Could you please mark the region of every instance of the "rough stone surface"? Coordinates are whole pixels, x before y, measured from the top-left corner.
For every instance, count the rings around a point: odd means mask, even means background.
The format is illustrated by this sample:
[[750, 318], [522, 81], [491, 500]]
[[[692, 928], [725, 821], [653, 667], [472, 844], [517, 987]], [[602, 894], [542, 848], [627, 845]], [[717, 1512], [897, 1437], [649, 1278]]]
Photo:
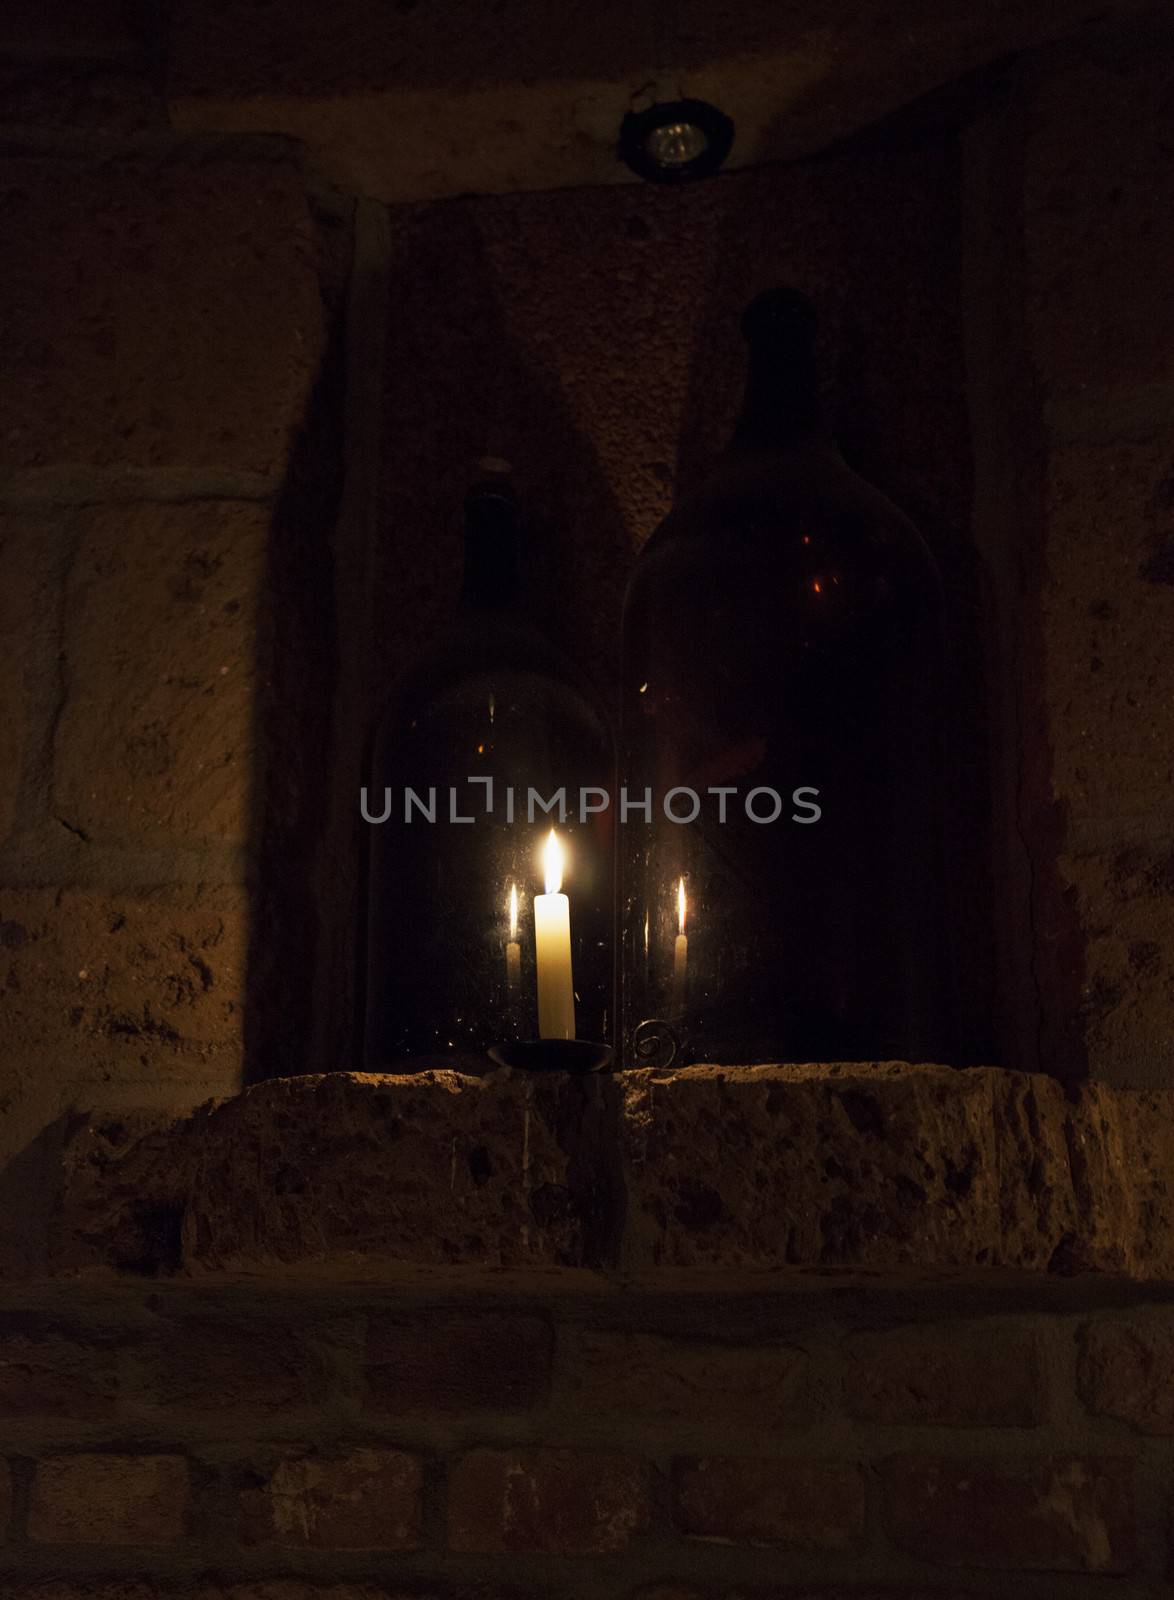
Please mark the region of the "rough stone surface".
[[439, 1070], [398, 1077], [341, 1074], [272, 1081], [199, 1116], [182, 1138], [194, 1141], [195, 1171], [183, 1229], [185, 1262], [198, 1271], [293, 1262], [333, 1265], [380, 1264], [582, 1267], [600, 1262], [615, 1205], [606, 1195], [607, 1161], [600, 1159], [600, 1103], [608, 1088], [593, 1080], [502, 1074], [478, 1080]]
[[[1038, 615], [1024, 641], [1029, 694], [1040, 698], [1024, 715], [1028, 799], [1024, 822], [1036, 862], [1035, 945], [1047, 1055], [1086, 1063], [1090, 1075], [1116, 1084], [1158, 1088], [1170, 1083], [1170, 1008], [1174, 1000], [1174, 923], [1169, 895], [1151, 887], [1174, 848], [1168, 802], [1172, 772], [1167, 726], [1174, 680], [1162, 642], [1174, 624], [1174, 535], [1171, 525], [1174, 397], [1167, 354], [1174, 327], [1165, 265], [1174, 241], [1170, 150], [1174, 132], [1174, 40], [1155, 9], [1124, 28], [1093, 31], [1026, 76], [1020, 103], [1023, 149], [1021, 204], [1026, 381], [1042, 405], [1021, 464], [1032, 480], [1042, 534], [1038, 550]], [[1135, 853], [1138, 872], [1121, 872], [1118, 861]]]
[[1043, 596], [1052, 727], [1054, 789], [1070, 808], [1068, 840], [1070, 850], [1095, 849], [1128, 838], [1131, 830], [1161, 815], [1174, 780], [1174, 753], [1165, 734], [1168, 708], [1174, 695], [1174, 667], [1162, 645], [1174, 628], [1174, 406], [1167, 423], [1154, 422], [1155, 437], [1147, 441], [1093, 442], [1052, 446], [1047, 463], [1048, 582]]
[[1080, 7], [1064, 0], [1034, 10], [998, 5], [975, 11], [934, 7], [929, 0], [901, 0], [879, 17], [844, 0], [779, 8], [753, 0], [724, 7], [720, 16], [698, 0], [684, 0], [652, 30], [642, 8], [612, 4], [578, 16], [569, 11], [552, 31], [525, 0], [507, 0], [491, 13], [463, 6], [448, 27], [426, 9], [381, 7], [376, 0], [348, 0], [332, 9], [330, 26], [293, 0], [242, 11], [222, 0], [213, 8], [182, 0], [174, 12], [170, 108], [178, 126], [288, 133], [304, 141], [339, 181], [383, 199], [631, 181], [614, 152], [620, 120], [631, 105], [688, 95], [728, 108], [738, 123], [730, 165], [785, 159], [823, 147], [974, 67], [1049, 37], [1084, 17]]
[[[141, 1583], [133, 1579], [107, 1581], [85, 1579], [35, 1580], [31, 1585], [5, 1589], [5, 1600], [466, 1600], [464, 1595], [414, 1587], [408, 1592], [396, 1585], [362, 1582], [334, 1583], [326, 1579], [296, 1577], [223, 1584], [199, 1580], [195, 1587], [183, 1580]], [[468, 1600], [513, 1600], [479, 1588]]]
[[362, 1447], [340, 1455], [314, 1454], [284, 1457], [265, 1474], [262, 1486], [241, 1491], [238, 1500], [238, 1530], [242, 1543], [307, 1549], [405, 1551], [419, 1546], [421, 1529], [421, 1466], [417, 1459], [398, 1451]]
[[455, 1314], [429, 1318], [386, 1315], [370, 1318], [366, 1356], [367, 1408], [374, 1414], [401, 1416], [486, 1411], [527, 1411], [541, 1404], [548, 1390], [553, 1336], [549, 1322], [540, 1318]]
[[0, 511], [0, 637], [5, 643], [0, 655], [0, 844], [9, 836], [15, 820], [27, 743], [37, 726], [35, 717], [29, 715], [29, 696], [34, 687], [38, 659], [34, 654], [38, 642], [51, 636], [56, 620], [45, 575], [42, 551], [53, 542], [54, 527], [42, 520], [4, 510]]
[[[395, 1584], [387, 1585], [376, 1583], [348, 1583], [336, 1584], [308, 1579], [287, 1578], [253, 1583], [233, 1584], [224, 1590], [206, 1594], [201, 1588], [196, 1600], [446, 1600], [443, 1595], [429, 1589], [406, 1591]], [[496, 1600], [490, 1592], [484, 1600]]]
[[[48, 1228], [62, 1173], [62, 1142], [73, 1200], [87, 1213], [61, 1259], [79, 1265], [76, 1250], [86, 1236], [99, 1237], [98, 1258], [125, 1266], [148, 1259], [178, 1261], [177, 1248], [166, 1242], [179, 1216], [133, 1180], [121, 1191], [109, 1165], [120, 1163], [143, 1132], [139, 1111], [167, 1107], [166, 1123], [212, 1094], [238, 1091], [242, 1077], [247, 893], [242, 888], [120, 890], [0, 888], [0, 1163], [6, 1162], [0, 1199], [0, 1272], [19, 1275], [44, 1271]], [[95, 1139], [95, 1122], [77, 1118], [77, 1107], [96, 1107], [103, 1134]], [[160, 1171], [173, 1167], [179, 1153], [172, 1138]], [[163, 1187], [174, 1194], [178, 1174], [167, 1174]]]
[[[757, 1586], [739, 1587], [733, 1591], [721, 1593], [721, 1600], [976, 1600], [976, 1591], [971, 1587], [961, 1590], [932, 1581], [927, 1584], [901, 1582], [858, 1585], [854, 1582], [818, 1587], [794, 1586], [761, 1588]], [[1002, 1600], [1006, 1590], [997, 1588], [987, 1592]], [[1066, 1600], [1066, 1596], [1057, 1595], [1054, 1600]], [[693, 1596], [684, 1596], [682, 1600], [694, 1600]], [[707, 1595], [698, 1600], [710, 1600]]]
[[184, 1318], [177, 1318], [159, 1338], [146, 1388], [153, 1403], [164, 1411], [195, 1410], [219, 1414], [227, 1407], [239, 1412], [280, 1414], [290, 1409], [320, 1403], [327, 1394], [329, 1329], [311, 1333], [298, 1328], [279, 1340], [264, 1336], [256, 1327], [223, 1318]]
[[1124, 1572], [1134, 1561], [1133, 1463], [1115, 1459], [1054, 1458], [1030, 1460], [971, 1460], [895, 1457], [884, 1470], [886, 1518], [894, 1542], [915, 1556], [949, 1566], [1025, 1571]]
[[1145, 1434], [1174, 1435], [1174, 1316], [1169, 1311], [1128, 1318], [1113, 1318], [1089, 1323], [1081, 1332], [1077, 1384], [1082, 1399], [1092, 1413], [1124, 1420]]
[[449, 1545], [453, 1551], [475, 1553], [605, 1554], [626, 1549], [633, 1536], [644, 1528], [648, 1515], [648, 1469], [641, 1463], [623, 1455], [545, 1449], [475, 1450], [461, 1458], [451, 1470], [449, 1498]]
[[813, 1399], [807, 1379], [810, 1362], [803, 1351], [783, 1346], [748, 1347], [667, 1337], [643, 1332], [581, 1329], [560, 1334], [555, 1367], [556, 1397], [573, 1405], [577, 1414], [644, 1418], [708, 1428], [728, 1428], [743, 1436], [805, 1426], [812, 1419]]
[[865, 1521], [864, 1480], [856, 1467], [821, 1461], [714, 1458], [678, 1461], [674, 1468], [675, 1519], [682, 1532], [693, 1537], [743, 1543], [776, 1545], [802, 1550], [833, 1552], [849, 1550], [861, 1542]]
[[1145, 1280], [1169, 1279], [1174, 1273], [1174, 1211], [1172, 1205], [1171, 1163], [1174, 1158], [1170, 1126], [1172, 1099], [1169, 1091], [1115, 1090], [1107, 1084], [1088, 1083], [1082, 1089], [1066, 1129], [1073, 1188], [1079, 1221], [1076, 1235], [1062, 1243], [1056, 1265], [1058, 1270], [1090, 1268]]
[[[1174, 1096], [1090, 1084], [1071, 1102], [1053, 1079], [986, 1070], [889, 1065], [829, 1067], [691, 1068], [671, 1075], [636, 1069], [621, 1078], [626, 1204], [622, 1201], [603, 1112], [614, 1083], [499, 1073], [478, 1080], [439, 1070], [400, 1077], [340, 1074], [270, 1081], [174, 1124], [140, 1131], [96, 1120], [79, 1126], [68, 1148], [55, 1248], [56, 1267], [152, 1265], [157, 1269], [399, 1273], [420, 1268], [605, 1268], [703, 1287], [707, 1281], [832, 1268], [909, 1277], [1008, 1268], [1037, 1273], [1103, 1272], [1150, 1283], [1174, 1279]], [[711, 1351], [645, 1385], [644, 1404], [673, 1407], [719, 1352]], [[437, 1387], [471, 1392], [467, 1363], [448, 1368], [438, 1353], [427, 1366]], [[785, 1416], [795, 1397], [781, 1368], [774, 1414]], [[404, 1398], [386, 1371], [373, 1384], [392, 1408]], [[741, 1375], [748, 1409], [760, 1376], [756, 1363]]]
[[949, 1328], [899, 1328], [878, 1333], [859, 1333], [848, 1340], [843, 1402], [850, 1415], [860, 1421], [886, 1425], [1029, 1427], [1044, 1421], [1048, 1410], [1047, 1374], [1035, 1331], [1024, 1328], [999, 1328], [983, 1322]]
[[[625, 1075], [625, 1141], [630, 1200], [627, 1250], [656, 1264], [701, 1267], [731, 1258], [755, 1265], [817, 1262], [833, 1252], [843, 1260], [871, 1234], [870, 1244], [883, 1249], [884, 1187], [893, 1188], [898, 1177], [914, 1179], [925, 1161], [914, 1128], [938, 1107], [944, 1112], [954, 1169], [961, 1173], [976, 1166], [966, 1147], [968, 1131], [979, 1122], [967, 1106], [966, 1085], [951, 1074], [911, 1073], [908, 1080], [880, 1069], [862, 1075], [846, 1069], [843, 1080], [785, 1068], [691, 1069], [669, 1075], [636, 1070]], [[893, 1088], [895, 1103], [914, 1095], [920, 1102], [898, 1132], [889, 1101], [878, 1101], [876, 1089]], [[873, 1169], [890, 1154], [896, 1165], [888, 1183], [861, 1181], [860, 1162]], [[846, 1170], [831, 1143], [836, 1134], [857, 1154], [855, 1168]], [[947, 1169], [941, 1151], [927, 1157], [943, 1193]], [[860, 1197], [854, 1206], [837, 1191], [840, 1182]]]
[[675, 1585], [658, 1585], [638, 1590], [629, 1600], [975, 1600], [974, 1590], [963, 1592], [934, 1585], [861, 1586], [851, 1583], [846, 1586], [836, 1585], [812, 1588], [788, 1585], [784, 1588], [740, 1585], [736, 1590], [719, 1589], [716, 1593]]
[[1174, 253], [1174, 177], [1168, 155], [1174, 132], [1174, 56], [1168, 42], [1157, 49], [1143, 22], [1108, 39], [1103, 34], [1071, 49], [1041, 83], [1031, 109], [1026, 149], [1024, 192], [1029, 328], [1039, 370], [1049, 396], [1170, 379], [1167, 353], [1174, 335], [1174, 312], [1160, 265]]
[[657, 1585], [639, 1589], [630, 1600], [704, 1600], [699, 1591], [674, 1585]]
[[[182, 1579], [142, 1583], [132, 1578], [110, 1581], [83, 1579], [35, 1580], [31, 1585], [5, 1589], [5, 1600], [466, 1600], [466, 1594], [413, 1587], [406, 1591], [396, 1584], [363, 1581], [336, 1583], [320, 1578], [281, 1577], [244, 1582], [197, 1580], [195, 1586]], [[467, 1600], [513, 1600], [508, 1596], [478, 1588]]]
[[151, 1103], [161, 1077], [177, 1084], [193, 1080], [231, 1090], [239, 1085], [244, 977], [245, 893], [240, 888], [206, 888], [112, 892], [87, 889], [0, 889], [0, 1027], [3, 1055], [18, 1077], [24, 1069], [64, 1073], [68, 1083], [118, 1083], [126, 1102]]
[[[690, 1068], [667, 1076], [643, 1069], [625, 1073], [625, 1169], [629, 1193], [624, 1260], [634, 1270], [655, 1268], [785, 1270], [794, 1266], [943, 1267], [1006, 1267], [1040, 1271], [1090, 1267], [1159, 1278], [1174, 1266], [1169, 1190], [1174, 1164], [1174, 1122], [1168, 1097], [1089, 1089], [1073, 1108], [1054, 1079], [983, 1069], [958, 1072], [943, 1068], [880, 1064], [837, 1067]], [[1125, 1128], [1132, 1136], [1129, 1160], [1122, 1159]]]
[[118, 1388], [118, 1361], [116, 1344], [53, 1323], [50, 1319], [24, 1317], [8, 1312], [0, 1339], [0, 1418], [37, 1417], [102, 1418], [110, 1413]]
[[[430, 1589], [405, 1591], [396, 1584], [367, 1583], [363, 1582], [338, 1584], [312, 1579], [285, 1578], [251, 1583], [231, 1584], [223, 1590], [206, 1591], [201, 1587], [194, 1600], [447, 1600], [444, 1595]], [[485, 1595], [485, 1600], [497, 1600], [491, 1591]]]
[[314, 234], [298, 172], [290, 161], [226, 154], [185, 164], [183, 158], [84, 165], [38, 159], [7, 159], [0, 170], [0, 203], [9, 222], [2, 287], [8, 311], [1, 354], [6, 378], [0, 409], [0, 478], [21, 469], [58, 470], [80, 467], [179, 468], [280, 475], [320, 359], [324, 333]]
[[28, 1536], [35, 1544], [165, 1546], [183, 1538], [188, 1484], [188, 1462], [176, 1455], [121, 1455], [92, 1453], [49, 1457], [37, 1463], [28, 1517]]
[[51, 1259], [64, 1273], [94, 1266], [150, 1275], [177, 1269], [181, 1262], [181, 1224], [191, 1183], [192, 1153], [171, 1113], [148, 1112], [78, 1117], [62, 1152], [61, 1191], [52, 1221]]
[[1052, 790], [1065, 822], [1058, 872], [1075, 914], [1083, 951], [1083, 985], [1075, 1028], [1093, 1075], [1113, 1083], [1160, 1087], [1170, 1081], [1171, 1053], [1169, 1019], [1174, 1000], [1174, 838], [1168, 804], [1174, 772], [1167, 722], [1174, 691], [1174, 670], [1163, 644], [1174, 626], [1174, 409], [1162, 412], [1144, 400], [1140, 403], [1151, 438], [1110, 444], [1090, 441], [1050, 449], [1046, 469], [1048, 576], [1043, 595]]
[[1081, 855], [1063, 854], [1059, 866], [1079, 915], [1084, 941], [1084, 966], [1078, 1021], [1091, 1070], [1101, 1081], [1162, 1090], [1171, 1082], [1170, 1018], [1174, 996], [1174, 844], [1149, 845], [1125, 843], [1116, 848]]
[[255, 755], [256, 685], [266, 675], [256, 623], [265, 592], [266, 546], [271, 513], [265, 506], [208, 501], [181, 505], [131, 505], [87, 510], [78, 518], [78, 550], [68, 582], [63, 666], [66, 698], [56, 732], [56, 809], [65, 824], [95, 841], [147, 846], [172, 840], [245, 842], [250, 834]]

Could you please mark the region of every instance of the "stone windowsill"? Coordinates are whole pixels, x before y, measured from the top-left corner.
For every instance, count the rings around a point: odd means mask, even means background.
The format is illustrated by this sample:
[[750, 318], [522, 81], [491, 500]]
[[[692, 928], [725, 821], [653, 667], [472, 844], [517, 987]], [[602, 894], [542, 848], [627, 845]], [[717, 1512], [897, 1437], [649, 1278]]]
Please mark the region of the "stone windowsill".
[[54, 1271], [219, 1274], [307, 1273], [360, 1280], [464, 1268], [503, 1279], [513, 1273], [703, 1286], [823, 1273], [915, 1277], [1096, 1272], [1148, 1283], [1174, 1280], [1174, 1095], [1086, 1085], [1071, 1099], [1054, 1079], [994, 1070], [881, 1064], [636, 1070], [608, 1079], [525, 1076], [503, 1070], [481, 1079], [439, 1070], [401, 1077], [336, 1074], [272, 1080], [166, 1126], [89, 1118], [67, 1146], [53, 1250]]

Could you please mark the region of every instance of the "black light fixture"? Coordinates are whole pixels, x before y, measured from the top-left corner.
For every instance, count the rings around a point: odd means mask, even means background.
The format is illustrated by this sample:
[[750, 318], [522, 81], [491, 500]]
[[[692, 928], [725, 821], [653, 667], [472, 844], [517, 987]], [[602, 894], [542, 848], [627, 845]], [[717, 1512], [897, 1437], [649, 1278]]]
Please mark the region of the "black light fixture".
[[621, 125], [619, 147], [620, 158], [640, 179], [661, 184], [682, 184], [716, 174], [728, 155], [734, 139], [734, 125], [731, 119], [707, 101], [684, 99], [657, 103], [643, 111], [627, 113]]

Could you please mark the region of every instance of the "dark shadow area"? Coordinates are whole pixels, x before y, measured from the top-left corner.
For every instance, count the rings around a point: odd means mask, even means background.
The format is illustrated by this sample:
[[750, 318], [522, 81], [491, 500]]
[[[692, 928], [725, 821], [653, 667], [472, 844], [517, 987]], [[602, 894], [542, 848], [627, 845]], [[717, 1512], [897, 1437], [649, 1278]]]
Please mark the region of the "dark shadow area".
[[699, 318], [678, 468], [681, 491], [699, 481], [737, 413], [738, 377], [731, 369], [731, 352], [739, 352], [737, 312], [755, 293], [773, 284], [792, 284], [809, 294], [819, 310], [827, 421], [849, 464], [886, 493], [917, 525], [939, 565], [945, 589], [948, 642], [947, 730], [949, 917], [958, 950], [961, 1053], [952, 1065], [997, 1061], [1014, 1066], [1012, 1041], [996, 1034], [994, 923], [998, 915], [991, 870], [990, 741], [992, 737], [985, 688], [987, 638], [981, 613], [982, 571], [971, 527], [972, 470], [963, 347], [961, 164], [958, 127], [996, 80], [984, 72], [809, 161], [718, 182], [730, 197], [706, 301]]
[[0, 1280], [35, 1278], [43, 1273], [48, 1256], [51, 1227], [62, 1183], [62, 1153], [73, 1116], [65, 1112], [46, 1125], [36, 1137], [0, 1170]]
[[287, 472], [275, 504], [258, 622], [254, 768], [249, 836], [250, 910], [247, 954], [244, 1082], [316, 1070], [311, 1050], [313, 977], [329, 921], [315, 888], [315, 867], [323, 848], [328, 797], [331, 706], [337, 651], [333, 597], [332, 536], [341, 493], [346, 334], [340, 306], [349, 267], [349, 220], [318, 213], [327, 346], [302, 427], [293, 443]]

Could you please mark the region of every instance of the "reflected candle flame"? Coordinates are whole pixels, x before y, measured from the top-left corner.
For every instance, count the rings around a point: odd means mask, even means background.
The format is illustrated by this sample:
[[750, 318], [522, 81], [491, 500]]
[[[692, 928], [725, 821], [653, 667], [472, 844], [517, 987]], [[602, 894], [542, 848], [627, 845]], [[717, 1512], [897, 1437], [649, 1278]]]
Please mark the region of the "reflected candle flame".
[[686, 898], [684, 877], [678, 880], [677, 901], [679, 931], [674, 943], [672, 993], [671, 1003], [674, 1011], [680, 1011], [684, 1004], [688, 957], [688, 941], [685, 933], [686, 915]]
[[517, 989], [520, 978], [520, 945], [517, 938], [518, 926], [518, 894], [516, 884], [511, 884], [509, 899], [509, 938], [506, 949], [507, 971], [507, 985], [511, 992]]

